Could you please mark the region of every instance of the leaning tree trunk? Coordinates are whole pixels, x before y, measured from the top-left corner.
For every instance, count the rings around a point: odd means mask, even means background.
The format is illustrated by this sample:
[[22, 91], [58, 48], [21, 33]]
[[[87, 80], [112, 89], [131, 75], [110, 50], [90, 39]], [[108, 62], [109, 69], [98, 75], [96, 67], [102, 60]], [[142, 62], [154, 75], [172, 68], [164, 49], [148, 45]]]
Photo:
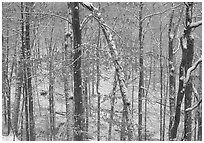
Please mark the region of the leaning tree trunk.
[[75, 105], [74, 116], [75, 121], [74, 122], [74, 140], [77, 141], [83, 141], [83, 126], [84, 122], [83, 117], [83, 110], [82, 91], [82, 86], [81, 67], [81, 52], [82, 54], [81, 47], [81, 33], [80, 29], [79, 12], [79, 3], [77, 2], [73, 2], [75, 3], [71, 3], [72, 17], [72, 23], [74, 42], [74, 62], [73, 66], [74, 74], [74, 101]]
[[121, 133], [122, 139], [125, 139], [126, 134], [128, 136], [128, 140], [132, 140], [133, 136], [131, 120], [131, 116], [130, 118], [131, 113], [128, 111], [131, 111], [130, 106], [130, 102], [127, 97], [128, 93], [126, 83], [125, 85], [125, 81], [123, 69], [121, 65], [121, 62], [116, 49], [116, 45], [113, 39], [113, 37], [111, 33], [107, 27], [108, 27], [100, 16], [101, 15], [97, 12], [97, 8], [96, 8], [90, 3], [80, 3], [89, 10], [93, 12], [94, 15], [96, 20], [100, 23], [102, 30], [104, 34], [110, 50], [110, 54], [111, 54], [116, 71], [116, 73], [119, 83], [119, 87], [121, 92], [123, 103], [123, 116], [125, 119], [125, 124], [126, 122], [124, 129]]

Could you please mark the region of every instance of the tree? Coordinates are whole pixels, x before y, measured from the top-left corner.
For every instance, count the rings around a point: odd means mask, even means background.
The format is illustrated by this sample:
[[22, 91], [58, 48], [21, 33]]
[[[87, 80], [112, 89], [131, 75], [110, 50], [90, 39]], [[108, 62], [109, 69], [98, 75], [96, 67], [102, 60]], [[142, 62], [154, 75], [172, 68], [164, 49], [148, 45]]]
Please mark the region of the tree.
[[100, 56], [99, 52], [101, 52], [98, 50], [102, 49], [99, 47], [101, 46], [100, 33], [100, 23], [99, 26], [98, 36], [97, 43], [97, 49], [96, 53], [97, 59], [97, 64], [96, 68], [97, 76], [96, 91], [98, 96], [98, 113], [97, 117], [98, 115], [97, 124], [97, 141], [100, 141], [100, 125], [101, 123], [100, 118], [100, 114], [101, 106], [100, 104], [101, 100], [101, 96], [99, 91], [100, 77], [100, 65], [99, 67], [100, 63]]
[[[192, 35], [192, 29], [197, 27], [201, 25], [202, 23], [201, 21], [195, 22], [192, 21], [192, 14], [193, 4], [194, 3], [190, 2], [189, 3], [185, 3], [186, 8], [185, 19], [186, 17], [184, 32], [183, 30], [183, 34], [180, 38], [180, 44], [182, 51], [182, 58], [179, 71], [179, 87], [177, 97], [177, 101], [175, 114], [174, 121], [173, 125], [171, 129], [171, 139], [174, 140], [176, 139], [177, 131], [178, 126], [180, 121], [180, 111], [182, 100], [185, 94], [185, 110], [191, 107], [192, 85], [189, 74], [187, 77], [187, 73], [190, 68], [191, 68], [193, 59], [194, 51], [194, 39]], [[184, 120], [184, 135], [183, 140], [191, 140], [191, 111], [185, 111]]]
[[[65, 31], [64, 40], [64, 46], [63, 65], [63, 69], [64, 87], [65, 98], [66, 110], [66, 125], [67, 123], [66, 130], [66, 140], [68, 141], [72, 140], [72, 131], [73, 131], [71, 127], [72, 127], [73, 115], [72, 109], [73, 109], [70, 103], [69, 104], [69, 99], [71, 98], [69, 94], [70, 92], [71, 85], [69, 80], [71, 80], [71, 76], [69, 72], [71, 71], [71, 68], [67, 65], [71, 63], [69, 59], [71, 56], [69, 53], [71, 50], [72, 43], [71, 24], [70, 25], [68, 21], [66, 21], [64, 31]], [[68, 3], [67, 2], [68, 8], [68, 20], [72, 20], [71, 19], [70, 13], [71, 14], [70, 8], [70, 4]]]
[[138, 140], [141, 141], [142, 139], [142, 98], [144, 95], [144, 88], [143, 90], [144, 84], [144, 77], [143, 60], [143, 41], [142, 37], [143, 31], [142, 27], [143, 28], [142, 24], [143, 22], [142, 18], [143, 6], [144, 5], [141, 1], [140, 3], [139, 16], [139, 67], [140, 71], [139, 78], [139, 84], [138, 101]]
[[[54, 139], [55, 141], [55, 132], [54, 134], [55, 126], [55, 118], [54, 101], [54, 78], [53, 69], [54, 71], [53, 66], [53, 50], [54, 52], [53, 48], [55, 48], [51, 45], [53, 45], [53, 38], [54, 24], [52, 28], [51, 26], [51, 38], [48, 45], [48, 49], [49, 61], [48, 65], [49, 69], [49, 111], [50, 129], [49, 140], [53, 141]], [[54, 45], [55, 47], [55, 44]]]
[[75, 105], [74, 116], [74, 140], [77, 141], [83, 141], [83, 126], [84, 122], [83, 117], [83, 111], [82, 92], [82, 87], [81, 68], [81, 35], [79, 17], [79, 3], [75, 2], [73, 3], [71, 3], [72, 17], [73, 38], [74, 42], [73, 46], [74, 50], [74, 62], [73, 66], [74, 78], [74, 101]]
[[112, 129], [113, 123], [114, 119], [113, 121], [114, 114], [114, 110], [115, 100], [116, 97], [115, 97], [117, 85], [117, 81], [116, 72], [114, 76], [113, 87], [111, 95], [111, 102], [110, 117], [109, 127], [108, 136], [108, 141], [111, 141], [112, 133]]
[[26, 55], [26, 59], [27, 63], [26, 68], [27, 74], [26, 72], [27, 77], [26, 81], [27, 83], [28, 104], [29, 114], [29, 135], [30, 135], [29, 139], [32, 141], [36, 140], [35, 139], [35, 134], [34, 130], [35, 126], [34, 117], [33, 102], [32, 85], [31, 81], [32, 81], [31, 69], [32, 65], [30, 61], [31, 61], [31, 53], [30, 36], [30, 15], [31, 9], [34, 3], [30, 2], [32, 3], [25, 3], [26, 20], [25, 25], [25, 41]]

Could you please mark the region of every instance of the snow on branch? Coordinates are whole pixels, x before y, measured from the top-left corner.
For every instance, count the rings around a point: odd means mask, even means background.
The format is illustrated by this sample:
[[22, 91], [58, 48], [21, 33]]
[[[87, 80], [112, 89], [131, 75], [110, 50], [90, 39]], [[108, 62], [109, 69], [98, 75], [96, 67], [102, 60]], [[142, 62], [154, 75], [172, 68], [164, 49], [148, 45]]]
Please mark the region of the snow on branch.
[[188, 112], [186, 111], [191, 111], [195, 109], [195, 108], [199, 106], [202, 101], [202, 98], [199, 102], [192, 107], [186, 109], [185, 111]]
[[196, 28], [200, 26], [201, 24], [202, 26], [202, 19], [201, 21], [193, 22], [188, 26], [191, 28]]
[[191, 72], [195, 70], [197, 67], [202, 61], [202, 57], [200, 58], [195, 62], [193, 66], [188, 69], [187, 72], [184, 84], [184, 88], [188, 82], [189, 81]]

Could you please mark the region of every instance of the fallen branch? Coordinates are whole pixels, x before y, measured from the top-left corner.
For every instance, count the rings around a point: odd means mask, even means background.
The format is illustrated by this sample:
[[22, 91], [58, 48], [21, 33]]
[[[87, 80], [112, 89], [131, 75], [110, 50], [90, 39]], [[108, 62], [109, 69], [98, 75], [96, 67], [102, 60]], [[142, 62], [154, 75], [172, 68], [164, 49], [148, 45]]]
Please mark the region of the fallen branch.
[[186, 111], [191, 111], [195, 109], [195, 108], [199, 106], [202, 101], [202, 98], [199, 102], [192, 107], [186, 109], [185, 111], [188, 112]]

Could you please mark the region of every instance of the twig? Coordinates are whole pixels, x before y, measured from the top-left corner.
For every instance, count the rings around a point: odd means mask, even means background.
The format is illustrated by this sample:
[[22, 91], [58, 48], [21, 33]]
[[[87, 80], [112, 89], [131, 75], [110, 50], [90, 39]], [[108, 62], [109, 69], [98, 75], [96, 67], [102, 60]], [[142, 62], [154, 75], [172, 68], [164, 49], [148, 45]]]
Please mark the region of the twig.
[[200, 101], [192, 107], [186, 109], [185, 111], [188, 112], [186, 111], [191, 111], [195, 109], [195, 108], [199, 106], [202, 101], [202, 99], [200, 99]]

